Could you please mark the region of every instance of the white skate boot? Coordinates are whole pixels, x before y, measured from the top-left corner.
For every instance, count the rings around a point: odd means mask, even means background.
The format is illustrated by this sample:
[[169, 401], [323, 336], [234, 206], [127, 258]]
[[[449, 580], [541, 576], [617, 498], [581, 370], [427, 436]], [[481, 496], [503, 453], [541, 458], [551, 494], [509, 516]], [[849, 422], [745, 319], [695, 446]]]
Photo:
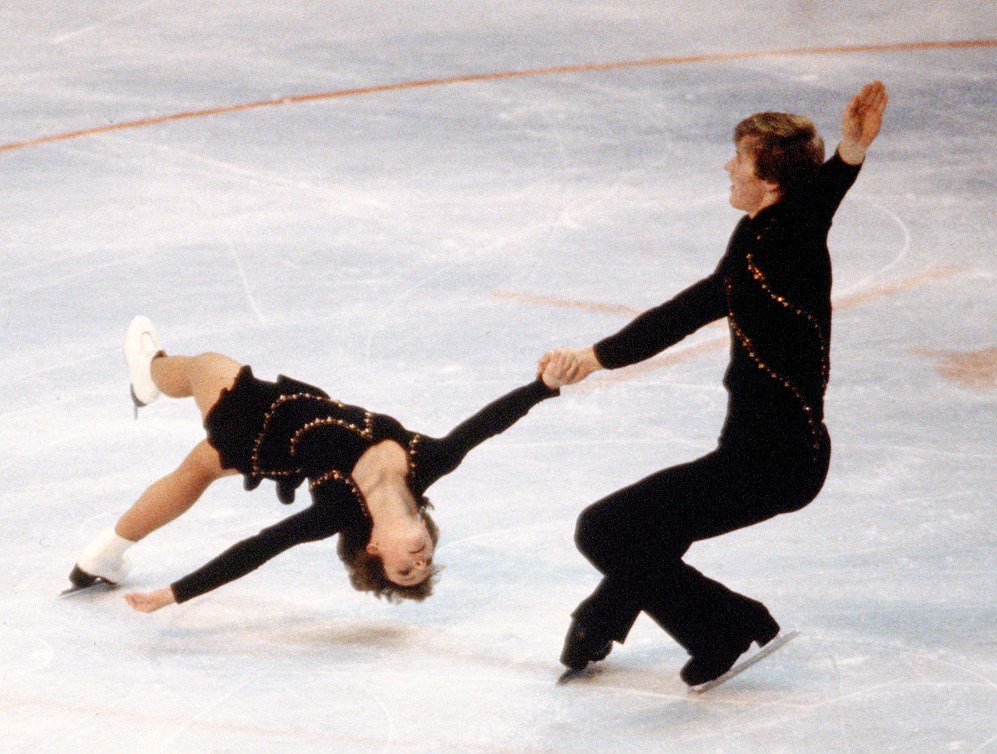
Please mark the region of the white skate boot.
[[135, 414], [137, 419], [138, 408], [145, 406], [154, 401], [161, 394], [151, 377], [150, 366], [153, 359], [162, 352], [159, 347], [153, 324], [146, 316], [136, 316], [129, 325], [124, 339], [124, 354], [128, 366], [131, 383], [131, 395], [135, 408]]
[[74, 588], [81, 589], [102, 582], [112, 585], [116, 585], [125, 579], [130, 570], [130, 562], [124, 553], [135, 542], [122, 538], [111, 528], [99, 534], [84, 550], [69, 576]]

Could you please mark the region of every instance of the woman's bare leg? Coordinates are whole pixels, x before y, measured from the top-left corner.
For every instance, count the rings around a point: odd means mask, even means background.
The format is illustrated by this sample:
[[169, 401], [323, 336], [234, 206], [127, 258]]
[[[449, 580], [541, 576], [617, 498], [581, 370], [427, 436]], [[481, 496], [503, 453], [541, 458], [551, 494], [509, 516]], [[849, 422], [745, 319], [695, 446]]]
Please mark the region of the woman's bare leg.
[[177, 469], [151, 485], [119, 519], [114, 527], [101, 532], [84, 548], [69, 578], [76, 588], [89, 586], [99, 579], [112, 583], [119, 583], [128, 575], [129, 563], [125, 553], [133, 544], [189, 510], [213, 481], [235, 471], [222, 469], [217, 451], [204, 440], [194, 447]]
[[[230, 469], [223, 469], [217, 451], [205, 440], [196, 445], [177, 469], [152, 484], [120, 519], [114, 527], [116, 534], [134, 543], [188, 511], [214, 480], [237, 472]], [[195, 356], [173, 356], [165, 355], [155, 358], [150, 365], [153, 381], [164, 394], [175, 398], [193, 397], [203, 417], [213, 406], [223, 389], [231, 388], [242, 365], [230, 358], [216, 353], [206, 353]]]
[[[189, 510], [214, 480], [238, 472], [222, 468], [219, 453], [204, 439], [194, 447], [177, 469], [152, 484], [119, 519], [114, 527], [101, 532], [84, 550], [69, 577], [76, 588], [89, 586], [99, 579], [116, 584], [126, 577], [129, 567], [125, 552], [133, 544]], [[223, 390], [232, 386], [241, 367], [238, 362], [216, 353], [206, 353], [195, 356], [171, 356], [161, 353], [152, 358], [149, 369], [152, 380], [161, 392], [172, 397], [193, 397], [203, 418], [215, 403]]]
[[150, 365], [150, 370], [154, 384], [166, 395], [176, 398], [193, 397], [203, 417], [216, 402], [222, 390], [231, 387], [242, 365], [229, 357], [217, 353], [209, 352], [193, 356], [175, 356], [165, 355], [155, 358]]
[[132, 542], [137, 542], [152, 532], [177, 518], [191, 508], [209, 486], [219, 478], [237, 472], [222, 468], [217, 451], [204, 440], [197, 444], [176, 470], [153, 483], [119, 519], [114, 528], [116, 534]]

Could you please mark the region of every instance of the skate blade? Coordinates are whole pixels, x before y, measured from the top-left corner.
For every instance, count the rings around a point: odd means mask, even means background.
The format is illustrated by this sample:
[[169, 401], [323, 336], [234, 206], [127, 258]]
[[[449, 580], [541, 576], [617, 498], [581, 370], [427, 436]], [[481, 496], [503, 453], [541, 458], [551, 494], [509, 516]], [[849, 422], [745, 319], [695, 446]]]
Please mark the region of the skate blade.
[[753, 655], [735, 664], [730, 670], [717, 678], [697, 686], [690, 687], [690, 693], [701, 694], [717, 687], [743, 672], [753, 665], [769, 656], [800, 634], [798, 629], [784, 634], [779, 635]]
[[79, 595], [86, 593], [96, 593], [113, 590], [117, 587], [117, 584], [98, 578], [94, 583], [86, 586], [77, 586], [73, 585], [59, 593], [58, 597], [62, 598]]
[[599, 668], [590, 664], [584, 668], [580, 669], [568, 669], [560, 675], [556, 682], [557, 686], [565, 685], [573, 681], [585, 678], [589, 678], [599, 673]]

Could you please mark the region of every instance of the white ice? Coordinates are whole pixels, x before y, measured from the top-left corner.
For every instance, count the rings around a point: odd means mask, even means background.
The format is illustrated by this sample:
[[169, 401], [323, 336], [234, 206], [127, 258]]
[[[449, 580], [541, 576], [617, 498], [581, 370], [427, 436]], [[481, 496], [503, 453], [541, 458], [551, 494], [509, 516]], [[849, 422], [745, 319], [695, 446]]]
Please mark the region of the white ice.
[[[4, 550], [0, 618], [0, 750], [15, 752], [387, 751], [997, 752], [997, 546], [995, 542], [995, 186], [997, 61], [994, 46], [888, 46], [997, 38], [997, 12], [990, 2], [520, 2], [79, 2], [8, 0], [0, 9], [2, 212], [0, 216], [0, 542]], [[892, 96], [887, 123], [832, 230], [837, 309], [828, 415], [835, 451], [827, 487], [808, 509], [692, 548], [690, 563], [766, 604], [799, 639], [730, 683], [704, 696], [690, 696], [678, 677], [684, 652], [645, 617], [592, 680], [555, 688], [567, 616], [598, 578], [571, 542], [575, 517], [585, 505], [650, 472], [711, 450], [723, 417], [724, 330], [702, 332], [647, 368], [596, 378], [543, 405], [433, 488], [445, 570], [434, 597], [420, 605], [391, 606], [351, 591], [331, 541], [297, 548], [229, 587], [149, 616], [132, 612], [117, 592], [57, 600], [79, 550], [202, 437], [191, 405], [161, 400], [133, 420], [119, 341], [130, 316], [149, 314], [169, 351], [221, 350], [251, 364], [262, 377], [286, 373], [435, 435], [531, 375], [536, 357], [553, 345], [587, 345], [712, 270], [739, 215], [726, 204], [731, 127], [758, 109], [810, 113], [833, 145], [845, 99], [871, 78], [884, 79]], [[225, 479], [182, 519], [132, 548], [131, 589], [160, 587], [285, 514], [268, 483], [251, 495]], [[535, 74], [398, 88], [207, 114], [214, 107], [522, 70]], [[655, 59], [654, 64], [540, 73], [540, 69]], [[48, 141], [42, 138], [114, 125], [127, 128]], [[182, 113], [198, 116], [141, 126], [132, 122]]]

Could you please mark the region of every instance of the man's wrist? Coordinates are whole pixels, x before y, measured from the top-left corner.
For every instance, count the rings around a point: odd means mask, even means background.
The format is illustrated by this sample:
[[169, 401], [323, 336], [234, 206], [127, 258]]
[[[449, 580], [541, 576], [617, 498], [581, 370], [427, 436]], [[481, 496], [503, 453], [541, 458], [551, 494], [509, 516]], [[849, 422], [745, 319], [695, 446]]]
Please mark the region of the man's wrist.
[[838, 145], [838, 154], [845, 163], [855, 166], [863, 163], [866, 155], [866, 148], [860, 144], [856, 143], [843, 142]]
[[580, 361], [583, 367], [588, 373], [591, 373], [600, 370], [604, 368], [597, 355], [595, 347], [594, 346], [582, 350]]

